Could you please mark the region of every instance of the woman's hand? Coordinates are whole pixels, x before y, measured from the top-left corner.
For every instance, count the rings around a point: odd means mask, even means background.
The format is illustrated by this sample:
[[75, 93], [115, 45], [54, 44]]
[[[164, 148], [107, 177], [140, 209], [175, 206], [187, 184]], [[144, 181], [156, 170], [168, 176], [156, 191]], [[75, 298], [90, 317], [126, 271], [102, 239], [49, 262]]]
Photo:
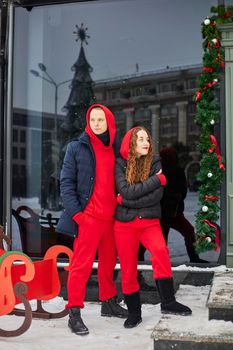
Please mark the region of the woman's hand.
[[122, 196], [119, 194], [118, 194], [116, 199], [118, 204], [122, 205]]
[[159, 178], [161, 185], [161, 186], [165, 186], [166, 184], [166, 178], [164, 174], [162, 173], [162, 169], [160, 169], [155, 175]]

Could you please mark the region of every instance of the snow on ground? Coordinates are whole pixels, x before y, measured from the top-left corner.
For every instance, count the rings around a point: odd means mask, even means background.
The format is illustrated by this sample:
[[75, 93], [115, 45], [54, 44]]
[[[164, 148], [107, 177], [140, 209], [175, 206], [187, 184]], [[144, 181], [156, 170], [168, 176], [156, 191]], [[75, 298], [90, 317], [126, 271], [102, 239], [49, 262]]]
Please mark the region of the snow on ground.
[[[233, 340], [233, 322], [227, 322], [219, 320], [214, 320], [208, 321], [208, 310], [206, 307], [206, 302], [209, 294], [210, 286], [201, 286], [197, 287], [188, 285], [181, 285], [176, 294], [177, 300], [191, 307], [193, 312], [191, 316], [163, 315], [161, 318], [160, 309], [160, 305], [143, 304], [142, 309], [143, 322], [138, 327], [131, 329], [124, 329], [123, 324], [124, 320], [116, 318], [108, 318], [100, 316], [100, 303], [96, 303], [87, 302], [82, 314], [84, 321], [89, 328], [90, 334], [85, 336], [78, 336], [71, 333], [67, 326], [68, 315], [66, 318], [46, 320], [38, 319], [33, 319], [31, 326], [28, 331], [18, 337], [12, 338], [0, 338], [0, 349], [7, 350], [74, 350], [78, 349], [85, 350], [99, 349], [104, 350], [153, 350], [153, 344], [152, 333], [155, 327], [154, 335], [161, 333], [162, 337], [177, 336], [179, 339], [191, 336], [198, 339], [202, 336], [205, 337], [217, 337], [225, 336]], [[0, 319], [0, 328], [9, 329], [14, 329], [18, 327], [22, 321], [22, 318], [15, 316], [2, 316]], [[62, 298], [56, 298], [51, 301], [44, 303], [47, 310], [59, 312], [63, 307], [65, 303]]]
[[[45, 320], [39, 319], [33, 319], [30, 327], [27, 332], [18, 337], [12, 338], [0, 338], [0, 350], [53, 350], [57, 349], [62, 350], [74, 350], [78, 349], [87, 350], [99, 349], [104, 350], [153, 350], [153, 341], [150, 336], [155, 325], [159, 320], [161, 315], [159, 305], [152, 305], [148, 304], [142, 306], [143, 322], [137, 327], [133, 329], [125, 329], [123, 326], [124, 319], [103, 317], [100, 316], [100, 303], [95, 303], [87, 302], [82, 314], [83, 319], [89, 329], [90, 334], [85, 336], [79, 336], [72, 333], [67, 326], [68, 316], [60, 319]], [[22, 321], [22, 317], [8, 316], [0, 316], [0, 328], [9, 329], [14, 329], [18, 327]], [[62, 298], [57, 297], [51, 301], [47, 302], [44, 307], [51, 311], [61, 311], [65, 303]]]
[[221, 337], [227, 339], [233, 343], [233, 322], [228, 322], [221, 320], [208, 320], [208, 308], [206, 307], [206, 303], [210, 289], [210, 285], [198, 287], [187, 285], [181, 285], [176, 295], [177, 299], [192, 308], [192, 315], [190, 316], [183, 317], [172, 315], [164, 315], [156, 326], [155, 330], [152, 335], [166, 339], [171, 337], [178, 340], [185, 339], [192, 337], [194, 339], [200, 340], [201, 337], [213, 339], [217, 338], [219, 341]]

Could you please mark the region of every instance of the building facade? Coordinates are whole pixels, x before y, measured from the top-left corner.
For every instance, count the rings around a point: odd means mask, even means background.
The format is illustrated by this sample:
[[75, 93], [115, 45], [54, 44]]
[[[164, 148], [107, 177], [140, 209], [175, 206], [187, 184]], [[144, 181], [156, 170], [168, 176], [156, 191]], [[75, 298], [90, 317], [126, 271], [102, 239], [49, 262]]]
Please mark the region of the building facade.
[[148, 129], [152, 136], [154, 144], [154, 148], [157, 153], [163, 148], [173, 146], [180, 150], [179, 154], [182, 165], [186, 170], [190, 190], [195, 189], [195, 180], [199, 167], [200, 154], [197, 150], [200, 132], [198, 127], [195, 122], [195, 118], [196, 106], [194, 100], [197, 78], [201, 71], [201, 65], [172, 68], [167, 67], [166, 69], [142, 74], [138, 73], [131, 76], [124, 76], [120, 78], [101, 81], [96, 81], [94, 87], [95, 95], [98, 102], [106, 105], [113, 111], [116, 118], [118, 133], [122, 136], [127, 130], [135, 125], [143, 125]]

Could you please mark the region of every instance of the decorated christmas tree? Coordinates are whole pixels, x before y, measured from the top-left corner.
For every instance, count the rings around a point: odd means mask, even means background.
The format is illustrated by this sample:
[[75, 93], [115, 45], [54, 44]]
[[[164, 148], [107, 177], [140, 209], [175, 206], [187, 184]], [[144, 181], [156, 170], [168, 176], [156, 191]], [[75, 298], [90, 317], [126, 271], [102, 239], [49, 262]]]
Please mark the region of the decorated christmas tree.
[[220, 229], [218, 225], [219, 211], [219, 202], [220, 188], [223, 172], [225, 168], [216, 137], [214, 135], [214, 125], [219, 122], [219, 105], [216, 93], [219, 86], [219, 79], [224, 67], [224, 51], [221, 45], [221, 33], [217, 26], [220, 24], [233, 22], [233, 7], [218, 6], [211, 9], [213, 16], [204, 20], [202, 24], [203, 46], [204, 51], [203, 60], [203, 71], [198, 79], [198, 86], [195, 97], [197, 110], [196, 117], [196, 122], [200, 127], [201, 132], [200, 137], [200, 143], [198, 147], [202, 157], [200, 164], [200, 171], [198, 177], [200, 182], [199, 193], [199, 209], [196, 215], [196, 242], [195, 244], [197, 253], [212, 250], [217, 250], [220, 243]]
[[85, 117], [88, 107], [95, 102], [95, 99], [92, 86], [93, 86], [93, 81], [90, 74], [93, 70], [86, 58], [83, 46], [83, 42], [87, 44], [87, 39], [90, 36], [86, 33], [88, 28], [84, 28], [82, 23], [80, 28], [77, 24], [76, 27], [77, 31], [73, 33], [77, 35], [76, 41], [81, 41], [81, 47], [79, 55], [77, 60], [71, 68], [74, 72], [74, 76], [72, 80], [70, 85], [71, 91], [68, 100], [64, 106], [64, 110], [67, 111], [69, 135], [71, 139], [79, 135], [84, 130], [86, 122]]

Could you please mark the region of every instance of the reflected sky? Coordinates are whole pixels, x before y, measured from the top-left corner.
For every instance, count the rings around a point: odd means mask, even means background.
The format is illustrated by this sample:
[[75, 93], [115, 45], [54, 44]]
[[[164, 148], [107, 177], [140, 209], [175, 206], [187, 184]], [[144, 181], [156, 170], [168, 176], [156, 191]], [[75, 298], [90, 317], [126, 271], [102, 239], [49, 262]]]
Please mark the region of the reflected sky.
[[[94, 81], [102, 79], [153, 71], [163, 68], [201, 63], [202, 56], [201, 37], [201, 23], [206, 16], [210, 15], [210, 7], [216, 4], [217, 0], [131, 0], [98, 1], [33, 8], [31, 12], [21, 8], [16, 8], [15, 37], [14, 106], [24, 108], [53, 112], [54, 104], [54, 91], [52, 86], [33, 76], [29, 73], [30, 69], [38, 69], [38, 63], [43, 62], [47, 67], [48, 71], [57, 83], [72, 78], [73, 74], [71, 67], [77, 59], [80, 48], [80, 41], [76, 42], [74, 33], [76, 24], [81, 25], [82, 21], [88, 29], [88, 33], [91, 37], [88, 44], [85, 48], [87, 59], [93, 68], [92, 77]], [[68, 85], [63, 85], [59, 90], [58, 113], [66, 102], [69, 93]]]

